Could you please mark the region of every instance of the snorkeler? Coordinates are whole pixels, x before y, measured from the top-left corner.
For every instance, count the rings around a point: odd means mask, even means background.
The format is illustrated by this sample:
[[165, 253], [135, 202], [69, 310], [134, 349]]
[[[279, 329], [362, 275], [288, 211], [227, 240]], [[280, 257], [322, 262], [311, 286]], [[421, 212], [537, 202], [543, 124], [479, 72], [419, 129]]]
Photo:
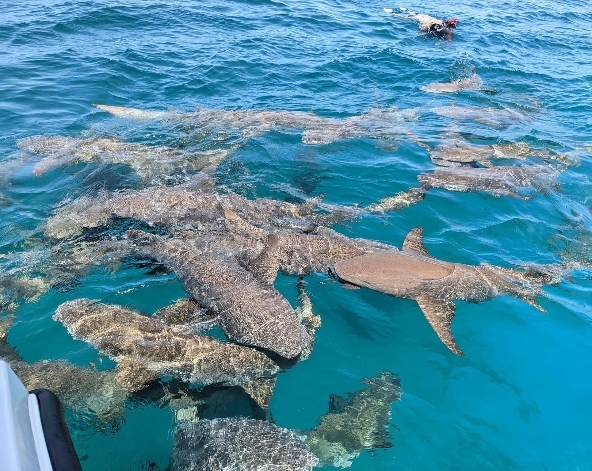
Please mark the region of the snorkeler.
[[452, 40], [452, 29], [457, 27], [457, 19], [453, 18], [449, 20], [440, 20], [425, 14], [419, 14], [412, 12], [406, 8], [398, 8], [401, 13], [397, 13], [392, 9], [388, 8], [384, 8], [384, 11], [403, 18], [411, 19], [419, 23], [419, 31], [439, 37], [443, 37], [448, 40]]

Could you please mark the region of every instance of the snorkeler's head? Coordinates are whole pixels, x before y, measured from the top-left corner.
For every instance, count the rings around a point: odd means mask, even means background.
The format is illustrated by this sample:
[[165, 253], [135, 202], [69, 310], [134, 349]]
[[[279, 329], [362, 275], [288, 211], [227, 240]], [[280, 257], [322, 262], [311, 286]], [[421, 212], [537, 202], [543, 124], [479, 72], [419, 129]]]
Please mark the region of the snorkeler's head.
[[457, 19], [456, 17], [446, 21], [446, 27], [451, 28], [456, 28], [457, 26]]

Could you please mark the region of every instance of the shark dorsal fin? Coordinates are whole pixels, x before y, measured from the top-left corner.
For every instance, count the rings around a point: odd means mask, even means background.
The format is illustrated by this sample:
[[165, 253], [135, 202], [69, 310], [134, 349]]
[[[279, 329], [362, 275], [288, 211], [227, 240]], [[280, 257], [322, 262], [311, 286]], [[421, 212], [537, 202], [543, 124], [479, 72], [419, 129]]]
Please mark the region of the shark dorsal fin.
[[180, 325], [190, 323], [194, 317], [196, 312], [200, 311], [200, 307], [196, 301], [192, 298], [183, 298], [178, 300], [171, 304], [160, 309], [151, 316], [155, 319], [159, 319], [168, 324], [176, 324]]
[[427, 251], [423, 243], [422, 235], [423, 229], [421, 228], [415, 228], [410, 231], [407, 235], [405, 239], [402, 247], [404, 251], [412, 252], [421, 255], [432, 258], [432, 257]]

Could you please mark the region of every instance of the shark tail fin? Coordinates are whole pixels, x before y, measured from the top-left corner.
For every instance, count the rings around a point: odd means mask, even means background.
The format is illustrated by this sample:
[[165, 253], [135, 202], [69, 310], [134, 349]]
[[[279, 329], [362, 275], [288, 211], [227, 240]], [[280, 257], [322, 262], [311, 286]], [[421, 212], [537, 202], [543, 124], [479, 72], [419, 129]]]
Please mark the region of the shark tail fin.
[[406, 251], [415, 253], [423, 256], [432, 258], [425, 247], [423, 241], [423, 228], [415, 228], [410, 231], [407, 235], [403, 243], [402, 249]]
[[460, 356], [464, 356], [464, 354], [457, 344], [451, 332], [451, 323], [455, 313], [455, 305], [450, 301], [444, 301], [426, 296], [419, 296], [416, 299], [424, 315], [442, 342], [454, 353]]

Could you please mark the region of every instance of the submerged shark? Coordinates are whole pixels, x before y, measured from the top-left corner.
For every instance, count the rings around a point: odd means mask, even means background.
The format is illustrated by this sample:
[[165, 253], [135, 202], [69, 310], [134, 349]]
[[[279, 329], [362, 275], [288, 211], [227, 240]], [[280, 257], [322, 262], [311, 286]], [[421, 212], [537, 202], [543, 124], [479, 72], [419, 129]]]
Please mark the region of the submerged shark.
[[434, 82], [424, 86], [420, 87], [421, 90], [430, 93], [453, 93], [465, 90], [475, 90], [490, 93], [495, 93], [495, 90], [489, 89], [483, 87], [483, 82], [480, 76], [475, 73], [467, 77], [464, 77], [444, 83], [440, 82]]
[[63, 207], [46, 222], [45, 234], [50, 237], [61, 239], [81, 234], [83, 230], [103, 226], [115, 219], [133, 218], [152, 224], [168, 224], [201, 226], [214, 223], [224, 219], [224, 208], [228, 208], [255, 225], [268, 228], [287, 228], [298, 231], [307, 232], [314, 230], [319, 225], [331, 225], [341, 221], [353, 219], [359, 213], [343, 208], [333, 208], [330, 213], [317, 211], [318, 199], [310, 199], [302, 204], [297, 204], [265, 198], [251, 200], [232, 192], [213, 192], [213, 182], [210, 177], [204, 174], [198, 174], [184, 184], [171, 187], [149, 188], [112, 194], [102, 193], [95, 197], [82, 197]]
[[231, 153], [232, 149], [223, 149], [212, 151], [193, 152], [167, 147], [153, 147], [140, 144], [123, 142], [115, 139], [98, 137], [86, 138], [77, 138], [62, 136], [33, 136], [21, 140], [17, 142], [18, 147], [32, 153], [45, 156], [33, 167], [33, 174], [40, 177], [52, 169], [81, 162], [88, 162], [122, 164], [130, 166], [143, 181], [150, 182], [156, 180], [170, 181], [176, 173], [186, 174], [210, 167], [216, 167]]
[[203, 385], [214, 384], [239, 385], [277, 374], [280, 369], [275, 362], [255, 349], [221, 342], [213, 338], [193, 331], [190, 326], [179, 324], [171, 325], [154, 316], [150, 317], [116, 306], [103, 304], [87, 299], [66, 302], [59, 306], [53, 318], [62, 322], [74, 338], [89, 342], [101, 352], [113, 358], [118, 363], [116, 378], [122, 388], [131, 392], [141, 389], [149, 382], [165, 375], [181, 378], [186, 381]]
[[[564, 165], [555, 166], [545, 165], [481, 167], [474, 168], [470, 166], [455, 166], [458, 162], [463, 160], [464, 150], [458, 152], [454, 151], [454, 157], [446, 156], [448, 168], [440, 168], [428, 173], [422, 173], [418, 177], [421, 186], [404, 191], [392, 197], [388, 197], [370, 205], [365, 209], [372, 213], [379, 214], [402, 209], [423, 200], [430, 189], [439, 188], [459, 192], [486, 192], [494, 196], [505, 196], [524, 199], [530, 199], [535, 196], [524, 192], [530, 190], [534, 190], [545, 193], [549, 190], [560, 191], [560, 186], [555, 178], [565, 169]], [[464, 162], [468, 163], [476, 156], [470, 154]], [[457, 163], [450, 159], [457, 159]]]
[[326, 465], [345, 468], [350, 467], [353, 459], [364, 450], [374, 450], [378, 448], [391, 448], [390, 437], [387, 429], [391, 416], [391, 407], [392, 403], [399, 400], [403, 394], [398, 377], [387, 371], [383, 371], [378, 377], [365, 378], [360, 381], [369, 387], [348, 394], [345, 398], [331, 394], [329, 405], [329, 412], [320, 418], [317, 425], [312, 429], [302, 433], [306, 436], [304, 442], [319, 459], [321, 467]]
[[523, 196], [519, 193], [519, 189], [533, 188], [540, 191], [559, 190], [559, 185], [555, 178], [565, 169], [561, 166], [531, 165], [529, 166], [504, 166], [485, 168], [452, 167], [436, 169], [432, 172], [418, 175], [418, 180], [426, 190], [433, 188], [442, 188], [450, 191], [469, 192], [485, 191], [495, 196], [507, 196], [528, 199], [528, 196]]
[[176, 471], [219, 471], [223, 470], [244, 471], [311, 471], [318, 463], [318, 459], [298, 437], [287, 429], [279, 427], [268, 421], [237, 417], [202, 420], [198, 422], [184, 421], [178, 422], [175, 430], [173, 450], [170, 467]]
[[433, 107], [431, 110], [435, 115], [461, 120], [469, 120], [478, 122], [490, 126], [500, 128], [509, 126], [513, 124], [526, 122], [528, 117], [524, 114], [518, 111], [504, 108], [504, 109], [487, 108], [472, 106], [465, 107], [454, 105]]
[[473, 266], [436, 260], [427, 252], [422, 239], [422, 228], [416, 228], [409, 233], [404, 242], [402, 251], [377, 252], [337, 262], [332, 270], [338, 280], [360, 287], [364, 287], [393, 296], [412, 299], [417, 302], [424, 315], [442, 342], [453, 352], [459, 355], [465, 355], [458, 346], [451, 332], [451, 323], [455, 313], [454, 299], [472, 302], [482, 302], [500, 295], [510, 295], [522, 300], [541, 311], [545, 311], [536, 301], [537, 295], [541, 294], [543, 285], [558, 282], [557, 273], [534, 267], [521, 271], [484, 264]]
[[403, 132], [404, 114], [395, 108], [375, 109], [361, 115], [340, 119], [322, 117], [312, 113], [293, 111], [247, 110], [242, 111], [232, 110], [197, 108], [193, 113], [183, 113], [175, 111], [154, 111], [97, 104], [97, 108], [121, 118], [137, 120], [151, 120], [182, 121], [200, 129], [200, 133], [209, 128], [212, 133], [221, 132], [235, 132], [247, 137], [270, 131], [302, 131], [302, 141], [306, 144], [326, 144], [345, 139], [358, 138], [389, 139], [400, 136]]
[[453, 167], [467, 166], [474, 167], [480, 165], [484, 167], [492, 167], [492, 159], [515, 159], [524, 160], [528, 157], [532, 157], [547, 161], [553, 160], [565, 165], [577, 165], [578, 161], [568, 155], [552, 152], [546, 149], [541, 150], [533, 149], [527, 142], [518, 142], [498, 143], [490, 145], [475, 145], [470, 143], [457, 132], [449, 131], [444, 134], [441, 142], [434, 149], [424, 143], [416, 136], [410, 135], [411, 140], [427, 150], [432, 162], [438, 166]]
[[127, 394], [119, 385], [115, 379], [115, 373], [111, 371], [99, 371], [93, 368], [77, 366], [65, 361], [39, 361], [32, 363], [25, 362], [17, 351], [7, 342], [7, 332], [13, 320], [11, 316], [6, 316], [0, 322], [0, 359], [7, 362], [29, 391], [40, 388], [49, 389], [58, 396], [66, 408], [76, 412], [94, 414], [102, 421], [96, 424], [99, 428], [109, 423], [114, 423], [121, 419], [124, 413]]

